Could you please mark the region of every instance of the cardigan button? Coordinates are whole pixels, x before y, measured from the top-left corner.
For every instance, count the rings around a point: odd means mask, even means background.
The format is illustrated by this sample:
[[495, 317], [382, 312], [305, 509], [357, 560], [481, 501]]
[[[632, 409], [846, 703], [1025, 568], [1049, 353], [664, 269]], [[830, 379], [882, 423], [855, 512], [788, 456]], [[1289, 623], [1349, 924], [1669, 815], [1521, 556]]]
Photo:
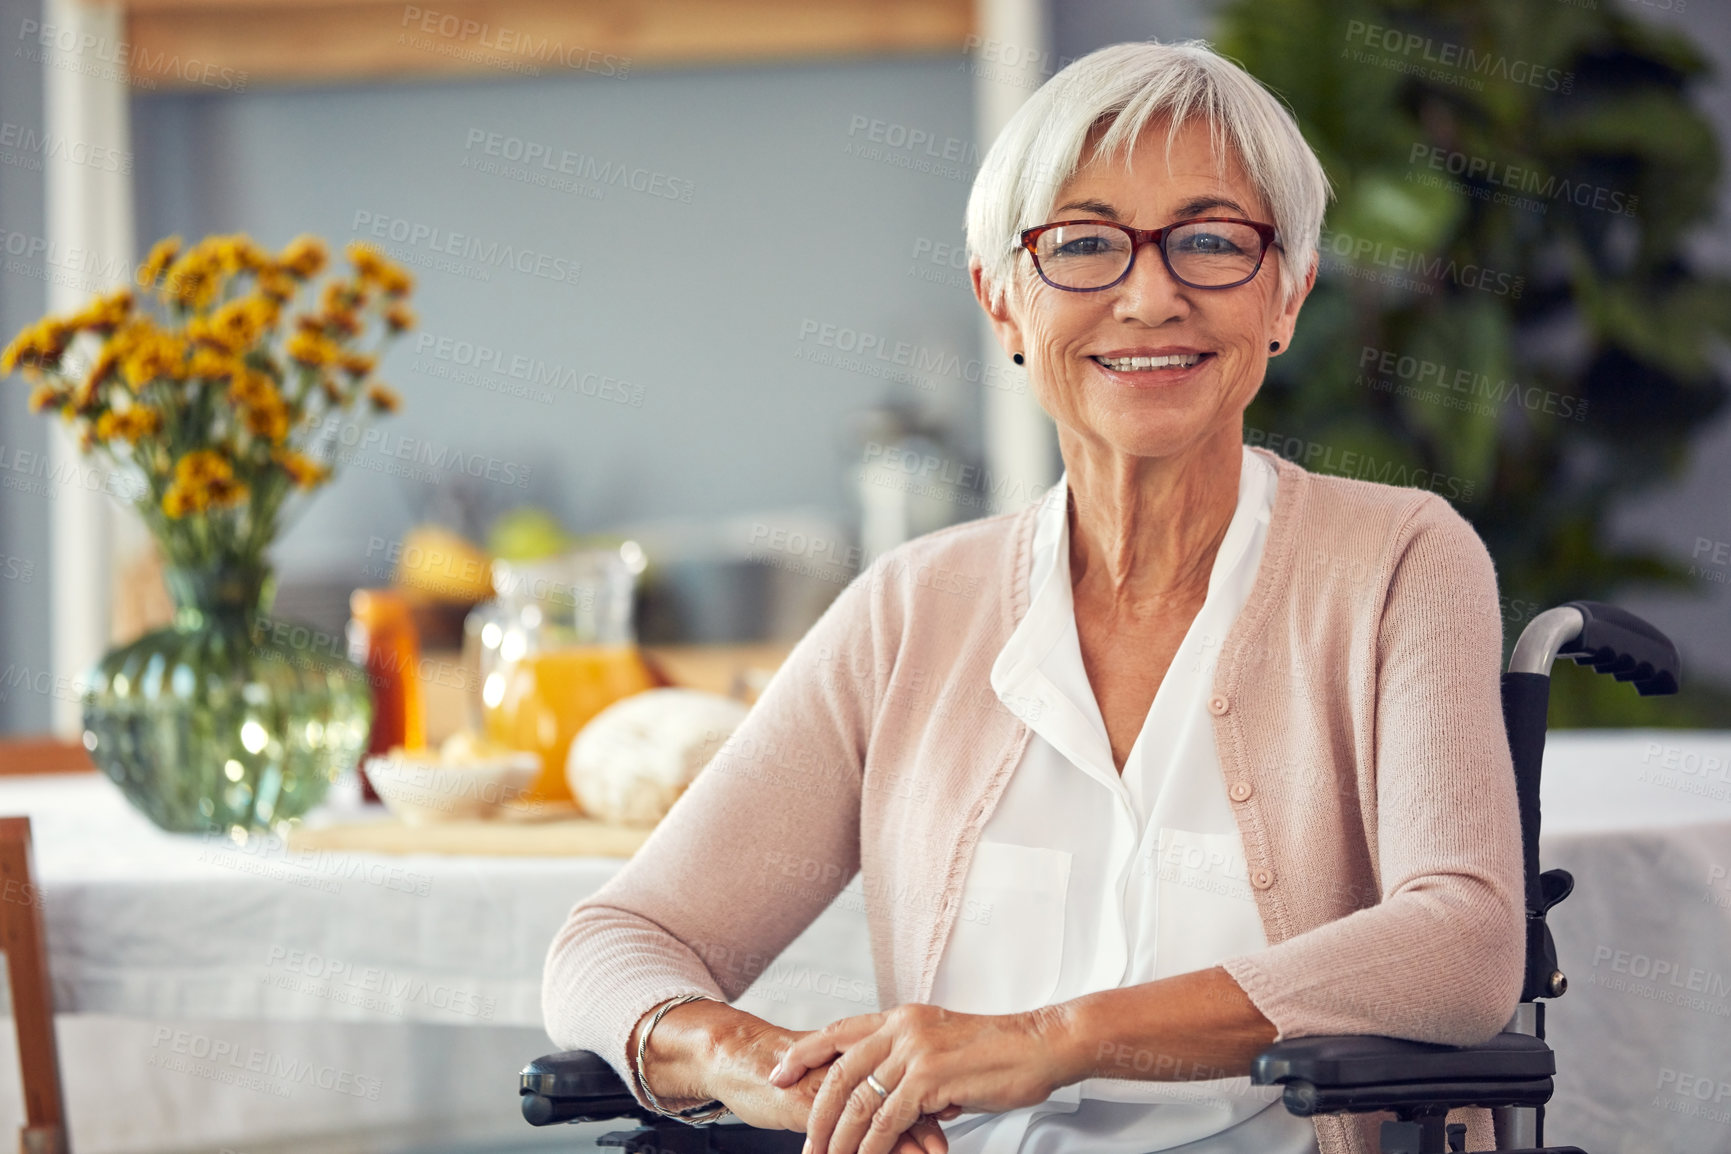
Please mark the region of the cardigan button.
[[1254, 790], [1249, 783], [1242, 781], [1236, 781], [1230, 787], [1228, 793], [1232, 801], [1242, 802], [1250, 798]]
[[1250, 878], [1252, 885], [1256, 888], [1265, 890], [1271, 887], [1274, 881], [1272, 872], [1266, 869], [1257, 869], [1251, 873]]
[[1210, 698], [1208, 705], [1211, 712], [1217, 716], [1226, 714], [1231, 706], [1227, 697], [1217, 694]]

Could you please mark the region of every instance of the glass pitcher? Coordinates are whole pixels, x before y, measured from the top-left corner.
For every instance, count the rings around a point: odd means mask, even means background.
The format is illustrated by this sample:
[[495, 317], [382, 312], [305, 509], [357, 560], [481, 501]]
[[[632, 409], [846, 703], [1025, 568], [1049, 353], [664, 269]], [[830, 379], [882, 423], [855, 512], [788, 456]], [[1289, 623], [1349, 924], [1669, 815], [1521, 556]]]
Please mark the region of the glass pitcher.
[[481, 729], [494, 741], [540, 755], [543, 769], [529, 788], [526, 801], [573, 801], [564, 770], [569, 747], [580, 729], [607, 705], [658, 684], [638, 651], [633, 623], [636, 582], [646, 563], [641, 548], [629, 540], [617, 549], [581, 549], [537, 562], [494, 561], [492, 571], [497, 600], [472, 614], [467, 632], [473, 641], [480, 692]]

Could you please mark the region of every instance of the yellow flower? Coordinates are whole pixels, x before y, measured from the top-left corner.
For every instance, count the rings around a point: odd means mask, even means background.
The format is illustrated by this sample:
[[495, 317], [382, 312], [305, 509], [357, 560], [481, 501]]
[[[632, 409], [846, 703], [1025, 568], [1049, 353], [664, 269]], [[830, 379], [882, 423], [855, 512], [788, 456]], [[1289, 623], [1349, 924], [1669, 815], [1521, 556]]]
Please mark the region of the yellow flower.
[[295, 486], [304, 489], [311, 488], [328, 480], [331, 475], [331, 469], [326, 465], [303, 453], [290, 449], [279, 449], [273, 455]]
[[216, 261], [225, 275], [241, 271], [256, 271], [269, 265], [269, 258], [253, 240], [243, 233], [213, 238], [213, 250]]
[[174, 475], [177, 482], [200, 486], [233, 477], [233, 466], [222, 453], [212, 449], [199, 449], [187, 453], [176, 462]]
[[373, 282], [389, 266], [389, 262], [382, 252], [375, 246], [363, 241], [357, 240], [349, 242], [344, 251], [360, 279]]
[[208, 448], [188, 453], [176, 462], [173, 479], [162, 500], [162, 510], [173, 520], [191, 513], [237, 505], [249, 497], [248, 486], [234, 477], [232, 464], [219, 452]]
[[133, 405], [122, 411], [110, 410], [100, 415], [96, 421], [95, 432], [97, 438], [107, 441], [122, 440], [135, 445], [142, 437], [154, 434], [161, 429], [161, 414], [155, 409], [145, 405]]
[[70, 317], [65, 322], [69, 327], [82, 330], [87, 329], [110, 332], [123, 324], [130, 314], [134, 303], [131, 290], [123, 288], [112, 293], [95, 297], [84, 309]]
[[121, 372], [128, 385], [136, 392], [158, 379], [180, 379], [184, 376], [185, 342], [178, 334], [155, 332], [141, 339], [121, 355]]
[[373, 371], [376, 365], [376, 358], [371, 355], [355, 352], [342, 352], [339, 357], [337, 362], [340, 368], [354, 378], [362, 377]]
[[334, 315], [350, 313], [365, 304], [366, 293], [351, 283], [340, 281], [330, 281], [325, 286], [321, 299], [321, 310], [328, 318]]
[[414, 282], [412, 275], [405, 270], [393, 264], [387, 264], [377, 277], [376, 282], [384, 294], [389, 297], [399, 297], [407, 295], [412, 290]]
[[220, 269], [208, 259], [208, 255], [196, 248], [179, 258], [167, 271], [161, 291], [164, 299], [180, 306], [202, 311], [214, 300], [222, 281]]
[[414, 326], [416, 322], [416, 317], [413, 311], [406, 305], [396, 301], [385, 311], [384, 318], [387, 326], [393, 333], [400, 333]]
[[281, 267], [272, 267], [261, 271], [257, 278], [257, 291], [263, 296], [278, 302], [286, 302], [295, 295], [298, 285], [296, 278], [288, 269]]
[[322, 335], [303, 329], [290, 337], [286, 345], [286, 351], [291, 358], [304, 365], [314, 367], [335, 363], [342, 353], [335, 343]]
[[185, 368], [185, 374], [187, 378], [216, 379], [231, 377], [245, 371], [244, 363], [232, 354], [214, 347], [201, 346], [195, 347]]
[[75, 330], [64, 321], [54, 317], [46, 317], [22, 330], [0, 353], [0, 374], [9, 374], [22, 365], [56, 369], [74, 334]]
[[396, 412], [400, 406], [400, 399], [394, 391], [383, 384], [376, 383], [368, 386], [366, 390], [366, 397], [376, 411], [387, 413]]
[[65, 394], [59, 387], [48, 383], [44, 383], [35, 387], [30, 394], [28, 400], [29, 412], [38, 413], [62, 403], [65, 399]]
[[281, 401], [280, 393], [273, 379], [267, 373], [239, 364], [229, 390], [230, 397], [238, 404], [260, 406]]
[[324, 242], [310, 235], [303, 235], [293, 240], [278, 254], [277, 261], [289, 274], [300, 280], [305, 280], [318, 274], [326, 266], [328, 255]]
[[160, 240], [153, 246], [144, 263], [140, 266], [135, 275], [135, 283], [144, 288], [154, 286], [180, 251], [182, 244], [182, 237], [175, 235]]
[[285, 403], [273, 393], [270, 399], [261, 404], [241, 406], [240, 412], [242, 423], [254, 437], [279, 445], [286, 439], [289, 429], [289, 412]]

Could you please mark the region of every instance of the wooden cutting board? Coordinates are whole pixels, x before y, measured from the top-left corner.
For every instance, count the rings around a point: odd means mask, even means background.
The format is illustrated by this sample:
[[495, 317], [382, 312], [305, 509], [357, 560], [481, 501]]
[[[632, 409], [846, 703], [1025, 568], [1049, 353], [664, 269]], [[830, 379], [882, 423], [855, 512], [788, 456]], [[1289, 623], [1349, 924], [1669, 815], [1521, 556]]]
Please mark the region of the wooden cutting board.
[[598, 856], [630, 858], [647, 838], [652, 829], [609, 824], [587, 818], [573, 817], [554, 820], [465, 819], [411, 825], [394, 818], [372, 821], [334, 824], [314, 828], [298, 827], [290, 832], [287, 846], [293, 850], [338, 851], [402, 854], [426, 853], [498, 856]]

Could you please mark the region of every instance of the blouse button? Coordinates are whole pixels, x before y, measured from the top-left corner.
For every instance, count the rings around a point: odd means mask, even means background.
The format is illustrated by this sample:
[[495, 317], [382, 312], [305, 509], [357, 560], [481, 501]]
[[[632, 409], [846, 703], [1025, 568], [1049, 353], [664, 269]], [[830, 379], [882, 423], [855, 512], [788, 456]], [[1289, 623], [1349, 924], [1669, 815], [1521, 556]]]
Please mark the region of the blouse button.
[[1237, 781], [1232, 784], [1229, 789], [1229, 797], [1236, 802], [1242, 802], [1246, 800], [1252, 795], [1253, 789], [1247, 782]]
[[1225, 696], [1217, 694], [1210, 698], [1208, 705], [1211, 712], [1216, 716], [1223, 715], [1229, 710], [1230, 706], [1229, 700]]
[[1272, 872], [1266, 869], [1257, 869], [1251, 873], [1250, 878], [1252, 885], [1258, 889], [1269, 889], [1273, 884], [1273, 877]]

